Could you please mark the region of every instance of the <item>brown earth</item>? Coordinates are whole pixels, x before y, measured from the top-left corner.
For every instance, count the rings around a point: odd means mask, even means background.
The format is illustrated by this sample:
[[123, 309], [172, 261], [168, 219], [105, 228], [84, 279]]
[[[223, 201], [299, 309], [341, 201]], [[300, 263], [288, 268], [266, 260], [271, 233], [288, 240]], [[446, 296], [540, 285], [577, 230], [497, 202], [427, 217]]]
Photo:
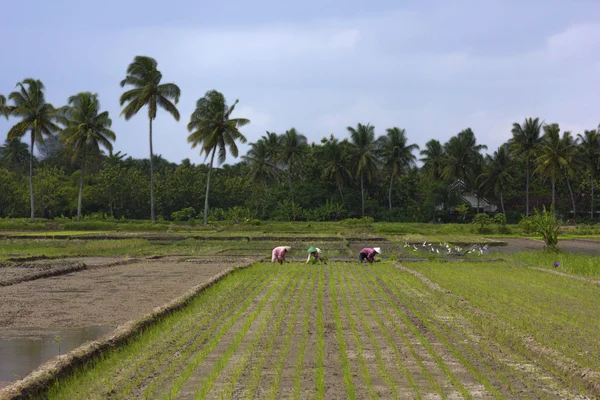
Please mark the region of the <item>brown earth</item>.
[[[540, 240], [524, 238], [502, 238], [503, 241], [507, 242], [508, 246], [490, 247], [490, 252], [507, 253], [513, 253], [525, 251], [532, 251], [544, 249], [544, 242]], [[587, 239], [582, 240], [578, 239], [570, 239], [566, 240], [560, 240], [557, 247], [567, 252], [582, 254], [600, 255], [600, 243]]]

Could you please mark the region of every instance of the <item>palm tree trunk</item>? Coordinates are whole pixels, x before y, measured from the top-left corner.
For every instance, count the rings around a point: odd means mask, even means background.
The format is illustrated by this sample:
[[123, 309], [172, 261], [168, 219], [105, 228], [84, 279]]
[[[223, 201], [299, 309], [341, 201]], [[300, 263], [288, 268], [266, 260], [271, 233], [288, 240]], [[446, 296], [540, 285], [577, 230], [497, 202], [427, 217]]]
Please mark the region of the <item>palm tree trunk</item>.
[[32, 129], [31, 134], [30, 157], [30, 171], [29, 176], [30, 192], [30, 196], [31, 218], [31, 222], [34, 222], [34, 202], [33, 179], [33, 159], [34, 141], [35, 139], [34, 132]]
[[573, 219], [575, 219], [576, 215], [576, 208], [573, 194], [572, 190], [568, 176], [569, 175], [565, 173], [567, 184], [569, 191], [572, 204], [573, 212]]
[[290, 163], [288, 166], [288, 171], [289, 187], [291, 200], [293, 203], [293, 195], [292, 176], [292, 164], [290, 161]]
[[595, 219], [594, 218], [594, 177], [592, 173], [591, 178], [591, 220]]
[[505, 209], [503, 199], [503, 192], [501, 189], [500, 194], [500, 199], [501, 203], [502, 213], [505, 214]]
[[342, 203], [345, 207], [345, 201], [343, 195], [342, 189], [342, 185], [337, 185], [338, 187], [339, 192], [341, 197]]
[[529, 216], [529, 158], [527, 158], [526, 161], [526, 216]]
[[84, 174], [85, 164], [86, 152], [84, 148], [82, 155], [81, 175], [80, 180], [80, 184], [78, 201], [77, 222], [80, 222], [82, 205], [82, 195], [84, 184]]
[[361, 195], [362, 213], [362, 217], [364, 217], [364, 192], [363, 177], [363, 173], [361, 170]]
[[210, 180], [213, 163], [216, 150], [216, 146], [215, 146], [212, 154], [208, 173], [207, 178], [207, 185], [205, 197], [204, 218], [204, 224], [207, 225], [208, 207], [209, 190], [210, 186]]
[[555, 183], [556, 179], [554, 177], [552, 180], [552, 205], [554, 212], [554, 217], [556, 214], [555, 195]]
[[152, 118], [149, 118], [149, 133], [150, 155], [150, 163], [151, 191], [151, 220], [154, 224], [155, 221], [154, 200], [154, 188], [153, 165], [153, 158], [152, 135]]
[[392, 195], [393, 179], [394, 177], [393, 172], [392, 172], [390, 180], [389, 192], [388, 197], [389, 203], [390, 217], [391, 219], [392, 203]]

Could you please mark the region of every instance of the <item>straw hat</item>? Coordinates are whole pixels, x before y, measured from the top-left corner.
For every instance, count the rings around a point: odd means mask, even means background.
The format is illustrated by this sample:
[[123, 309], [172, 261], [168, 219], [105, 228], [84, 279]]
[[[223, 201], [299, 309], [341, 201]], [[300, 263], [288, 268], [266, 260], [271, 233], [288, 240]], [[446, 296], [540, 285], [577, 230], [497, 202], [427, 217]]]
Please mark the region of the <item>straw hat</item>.
[[379, 247], [375, 247], [374, 249], [377, 253], [381, 255], [381, 248]]
[[291, 246], [284, 246], [284, 247], [286, 251], [290, 251], [291, 250]]
[[312, 246], [306, 251], [310, 253], [315, 252], [317, 251], [316, 247]]

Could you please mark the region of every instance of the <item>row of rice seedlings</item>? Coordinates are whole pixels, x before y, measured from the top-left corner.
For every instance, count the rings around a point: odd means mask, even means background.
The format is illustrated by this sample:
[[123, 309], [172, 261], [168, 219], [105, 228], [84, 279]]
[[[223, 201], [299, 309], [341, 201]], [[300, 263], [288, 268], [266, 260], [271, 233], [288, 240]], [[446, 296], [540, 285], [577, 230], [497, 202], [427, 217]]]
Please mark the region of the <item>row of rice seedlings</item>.
[[333, 306], [333, 312], [336, 329], [336, 334], [342, 366], [343, 378], [346, 389], [346, 393], [349, 399], [356, 399], [357, 397], [352, 379], [352, 374], [350, 368], [350, 363], [348, 358], [346, 342], [344, 338], [343, 328], [341, 320], [341, 315], [338, 300], [338, 295], [336, 287], [339, 283], [339, 278], [334, 281], [334, 274], [330, 273], [329, 276], [329, 284], [331, 291], [331, 302]]
[[[412, 374], [407, 369], [402, 360], [402, 357], [396, 344], [393, 339], [389, 330], [385, 326], [385, 325], [379, 316], [372, 302], [364, 289], [364, 283], [357, 274], [356, 270], [358, 269], [354, 264], [345, 269], [345, 272], [350, 274], [353, 280], [355, 287], [357, 287], [361, 296], [361, 303], [367, 306], [371, 316], [375, 321], [380, 331], [386, 339], [387, 345], [393, 350], [398, 368], [409, 384], [413, 392], [416, 399], [420, 399], [421, 397], [420, 391], [414, 381]], [[393, 391], [396, 398], [400, 397], [396, 388], [395, 385]]]
[[[393, 269], [385, 272], [394, 275], [402, 275], [401, 279], [396, 280], [397, 284], [402, 286], [403, 290], [411, 294], [412, 298], [419, 298], [420, 302], [413, 302], [421, 311], [429, 316], [429, 320], [441, 329], [444, 333], [455, 345], [474, 359], [481, 361], [486, 371], [486, 376], [498, 378], [503, 385], [517, 397], [521, 392], [513, 383], [518, 382], [524, 386], [536, 392], [536, 398], [544, 397], [536, 385], [523, 375], [524, 371], [521, 371], [505, 362], [506, 358], [515, 355], [508, 349], [500, 349], [497, 343], [493, 343], [494, 348], [490, 347], [487, 335], [480, 329], [476, 332], [477, 326], [470, 321], [456, 305], [456, 299], [449, 299], [445, 293], [436, 292], [432, 293], [430, 289], [417, 278], [409, 274], [403, 274], [392, 266]], [[441, 314], [450, 310], [449, 316], [454, 323], [446, 322], [439, 318]], [[502, 361], [498, 358], [501, 351], [504, 355]], [[456, 323], [457, 318], [464, 323]], [[472, 338], [466, 341], [465, 338]]]
[[393, 310], [395, 315], [400, 318], [403, 323], [425, 348], [440, 369], [455, 387], [460, 388], [461, 393], [465, 392], [469, 394], [457, 378], [445, 363], [422, 333], [399, 307], [389, 294], [383, 288], [377, 280], [372, 274], [368, 273], [361, 267], [356, 268], [360, 272], [364, 282], [370, 283], [369, 287], [373, 293], [377, 292], [381, 298], [377, 298], [381, 305], [380, 310], [381, 308], [392, 325], [395, 331], [402, 339], [419, 365], [421, 372], [427, 379], [435, 390], [445, 400], [447, 396], [437, 379], [432, 376], [430, 372], [425, 366], [423, 362], [416, 352], [413, 345], [410, 340], [402, 331], [389, 311], [389, 307]]
[[[254, 398], [258, 387], [259, 387], [262, 376], [263, 369], [269, 356], [272, 352], [287, 310], [287, 308], [293, 296], [289, 296], [286, 300], [282, 311], [279, 315], [274, 324], [273, 331], [258, 358], [252, 363], [252, 367], [249, 373], [249, 381], [244, 392], [246, 398]], [[307, 272], [307, 268], [298, 268], [296, 265], [294, 273], [297, 275], [299, 271], [306, 272]], [[296, 289], [299, 282], [296, 278]]]
[[[478, 382], [484, 386], [486, 390], [497, 398], [504, 398], [503, 394], [497, 390], [478, 368], [475, 368], [457, 348], [454, 344], [450, 342], [446, 336], [441, 333], [437, 327], [413, 305], [411, 300], [405, 297], [397, 284], [396, 279], [392, 279], [386, 274], [381, 273], [381, 269], [376, 270], [370, 270], [373, 274], [383, 281], [396, 297], [399, 302], [417, 318], [418, 318], [425, 327], [435, 335], [435, 336], [467, 370]], [[467, 393], [469, 398], [473, 397], [461, 383], [463, 390]]]
[[318, 399], [323, 399], [325, 390], [324, 385], [325, 382], [324, 373], [325, 339], [324, 338], [323, 305], [324, 283], [325, 266], [319, 265], [317, 293], [317, 310], [316, 319], [317, 333], [316, 356], [316, 367], [315, 372], [316, 388], [317, 392], [316, 395]]
[[[491, 267], [464, 265], [454, 267], [442, 266], [431, 267], [427, 265], [417, 268], [426, 276], [437, 281], [444, 280], [446, 288], [461, 296], [468, 298], [472, 304], [499, 317], [513, 328], [521, 332], [522, 336], [531, 335], [540, 343], [564, 354], [584, 367], [597, 371], [600, 367], [600, 359], [592, 355], [600, 350], [600, 344], [595, 339], [600, 328], [600, 321], [589, 316], [600, 314], [600, 308], [596, 300], [600, 294], [600, 287], [587, 283], [523, 268], [516, 267], [503, 263], [498, 263]], [[494, 282], [496, 290], [489, 290], [490, 282]], [[534, 283], [536, 290], [530, 290]]]
[[[149, 397], [159, 388], [163, 387], [163, 383], [168, 381], [182, 369], [196, 354], [201, 346], [227, 321], [230, 316], [239, 311], [239, 307], [245, 304], [240, 300], [249, 297], [254, 298], [267, 286], [270, 281], [267, 277], [272, 277], [267, 270], [263, 268], [261, 274], [264, 278], [259, 280], [257, 284], [251, 286], [249, 291], [245, 292], [241, 290], [229, 293], [227, 298], [232, 300], [229, 302], [218, 299], [214, 299], [214, 304], [229, 304], [229, 307], [224, 309], [219, 307], [220, 312], [212, 313], [208, 319], [209, 324], [203, 327], [194, 325], [188, 328], [189, 332], [176, 342], [170, 341], [168, 348], [173, 348], [182, 349], [178, 351], [178, 357], [172, 357], [171, 351], [166, 351], [159, 353], [160, 363], [160, 368], [157, 367], [161, 372], [151, 380], [144, 391], [144, 397]], [[196, 321], [195, 310], [190, 310], [192, 311], [188, 317], [191, 322]], [[171, 335], [166, 335], [168, 340]]]
[[120, 377], [122, 372], [129, 371], [128, 365], [134, 371], [140, 368], [140, 355], [144, 355], [151, 348], [165, 338], [164, 330], [178, 323], [182, 317], [182, 313], [186, 313], [197, 308], [203, 309], [206, 304], [210, 304], [213, 295], [217, 294], [225, 286], [237, 287], [247, 274], [246, 270], [240, 270], [213, 285], [193, 300], [183, 311], [171, 314], [165, 317], [128, 341], [126, 345], [121, 346], [92, 360], [68, 377], [56, 382], [49, 390], [52, 398], [92, 397], [92, 394], [107, 393], [129, 390], [137, 385], [141, 378], [134, 374], [130, 375], [126, 387], [119, 389], [109, 383]]
[[[438, 292], [432, 293], [429, 288], [417, 278], [403, 273], [401, 283], [405, 290], [412, 293], [421, 300], [418, 304], [422, 310], [429, 311], [431, 321], [437, 324], [457, 346], [461, 347], [475, 359], [479, 360], [484, 364], [487, 376], [496, 376], [509, 391], [515, 396], [523, 395], [521, 389], [514, 384], [518, 383], [535, 392], [535, 398], [542, 398], [547, 395], [542, 393], [531, 375], [531, 371], [521, 369], [516, 367], [526, 361], [516, 353], [499, 342], [491, 340], [487, 327], [489, 320], [489, 316], [483, 316], [479, 313], [465, 312], [464, 307], [460, 307], [456, 297], [451, 298], [445, 293]], [[449, 312], [450, 318], [454, 321], [460, 318], [460, 323], [453, 322], [446, 322], [438, 317], [444, 312]], [[465, 336], [472, 339], [465, 341]]]
[[300, 386], [305, 354], [309, 333], [311, 309], [313, 302], [314, 293], [317, 286], [316, 284], [318, 280], [318, 268], [311, 268], [311, 277], [310, 279], [312, 286], [308, 288], [308, 298], [304, 305], [303, 323], [302, 330], [302, 335], [298, 350], [298, 358], [295, 369], [294, 388], [294, 399], [299, 399], [300, 395]]
[[306, 287], [310, 279], [310, 274], [307, 273], [307, 275], [303, 277], [302, 284], [299, 290], [299, 295], [297, 295], [294, 303], [291, 320], [288, 325], [288, 331], [285, 337], [283, 347], [280, 352], [279, 357], [275, 366], [275, 377], [269, 392], [268, 398], [272, 400], [276, 399], [278, 396], [278, 391], [285, 362], [288, 355], [291, 344], [291, 340], [294, 334], [294, 330], [297, 322], [300, 306], [304, 297]]
[[[568, 290], [579, 290], [577, 299], [594, 302], [587, 298], [589, 291], [596, 289], [587, 284], [574, 282], [567, 279], [551, 276], [529, 270], [517, 269], [508, 265], [505, 269], [515, 273], [516, 277], [511, 277], [510, 284], [505, 284], [503, 276], [499, 276], [498, 266], [494, 266], [492, 273], [498, 289], [494, 291], [485, 288], [487, 278], [491, 279], [488, 271], [482, 268], [478, 276], [468, 273], [461, 273], [461, 267], [453, 268], [453, 274], [448, 274], [442, 269], [443, 274], [436, 273], [436, 279], [445, 279], [445, 285], [461, 296], [465, 296], [486, 313], [479, 319], [471, 315], [471, 319], [480, 325], [490, 337], [509, 348], [570, 387], [576, 387], [587, 390], [579, 379], [574, 379], [575, 374], [567, 373], [559, 367], [551, 354], [535, 352], [525, 344], [527, 336], [535, 333], [542, 344], [551, 346], [558, 351], [567, 347], [566, 353], [570, 356], [584, 356], [590, 350], [581, 341], [589, 342], [589, 337], [581, 338], [582, 333], [560, 334], [553, 332], [543, 332], [547, 327], [555, 324], [563, 329], [564, 324], [573, 325], [573, 329], [580, 327], [584, 334], [589, 328], [598, 322], [594, 319], [578, 320], [576, 315], [582, 314], [583, 304], [575, 303], [575, 298], [563, 305], [562, 313], [571, 312], [570, 319], [561, 323], [560, 320], [552, 322], [546, 321], [557, 316], [538, 315], [531, 309], [519, 312], [503, 305], [503, 297], [518, 297], [531, 303], [542, 302], [553, 304], [554, 300]], [[535, 280], [538, 290], [534, 293], [524, 288]], [[556, 289], [554, 279], [562, 279], [563, 291]], [[598, 362], [597, 358], [592, 356], [575, 361], [592, 362]], [[549, 279], [554, 283], [548, 287], [542, 283]], [[560, 303], [556, 302], [556, 314], [560, 313]], [[468, 275], [468, 287], [463, 287]], [[590, 310], [590, 316], [598, 313]], [[428, 275], [434, 275], [427, 271], [423, 271]], [[548, 339], [549, 335], [557, 339]]]
[[[169, 363], [179, 363], [185, 360], [185, 352], [179, 352], [179, 358], [172, 358], [167, 348], [183, 349], [219, 321], [216, 316], [223, 318], [234, 312], [236, 306], [239, 302], [234, 294], [240, 295], [249, 293], [267, 278], [264, 273], [254, 275], [249, 280], [245, 273], [238, 277], [232, 276], [228, 285], [216, 284], [207, 289], [202, 296], [202, 302], [195, 300], [187, 307], [178, 313], [177, 321], [164, 327], [162, 336], [157, 337], [157, 341], [146, 345], [147, 349], [138, 356], [135, 363], [131, 363], [131, 360], [122, 359], [113, 367], [120, 370], [118, 377], [106, 376], [99, 384], [107, 385], [110, 392], [116, 391], [125, 382], [129, 384], [135, 379], [142, 381], [158, 369], [169, 370], [163, 365], [165, 360]], [[154, 379], [147, 390], [151, 392], [165, 377], [163, 373], [158, 379]], [[235, 275], [239, 275], [236, 271]]]
[[[297, 268], [294, 274], [287, 272], [287, 280], [281, 284], [274, 299], [270, 303], [271, 307], [269, 311], [263, 314], [263, 307], [259, 307], [245, 321], [230, 344], [221, 355], [212, 369], [199, 384], [199, 389], [195, 391], [195, 395], [196, 399], [204, 399], [214, 384], [216, 379], [224, 369], [233, 355], [241, 345], [254, 321], [262, 316], [262, 321], [258, 327], [257, 338], [254, 342], [254, 346], [260, 340], [266, 328], [268, 323], [272, 322], [272, 318], [278, 308], [283, 309], [279, 319], [280, 322], [285, 315], [285, 311], [293, 295], [298, 284], [298, 277], [301, 271]], [[280, 303], [285, 297], [283, 306], [279, 307]], [[288, 290], [293, 285], [294, 289]], [[277, 336], [272, 335], [273, 339]]]
[[[176, 396], [182, 386], [196, 369], [212, 351], [226, 334], [233, 326], [245, 313], [250, 306], [255, 301], [255, 297], [249, 297], [242, 303], [242, 307], [233, 315], [222, 326], [216, 334], [211, 335], [209, 341], [202, 344], [202, 348], [194, 354], [192, 358], [183, 369], [172, 384], [170, 389], [168, 389], [166, 397], [172, 399]], [[278, 269], [274, 281], [267, 281], [263, 287], [264, 288], [271, 284], [270, 288], [265, 292], [262, 298], [256, 307], [262, 309], [272, 295], [279, 287], [282, 277], [287, 275], [281, 274], [282, 269]], [[254, 312], [249, 315], [252, 316]]]
[[373, 387], [370, 374], [363, 352], [363, 347], [358, 332], [357, 326], [351, 311], [350, 303], [346, 293], [346, 282], [341, 282], [340, 287], [341, 298], [346, 316], [351, 329], [352, 336], [356, 347], [360, 370], [370, 397], [373, 398], [379, 398]]

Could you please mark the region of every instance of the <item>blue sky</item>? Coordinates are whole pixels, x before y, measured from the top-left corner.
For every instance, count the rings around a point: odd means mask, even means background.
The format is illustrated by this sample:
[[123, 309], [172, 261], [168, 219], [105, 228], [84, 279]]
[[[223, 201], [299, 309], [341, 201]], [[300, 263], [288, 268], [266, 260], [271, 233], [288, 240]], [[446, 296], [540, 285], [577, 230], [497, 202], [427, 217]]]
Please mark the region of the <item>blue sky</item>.
[[[117, 140], [114, 148], [137, 158], [148, 157], [147, 117], [143, 112], [128, 122], [119, 116], [120, 81], [135, 55], [150, 55], [157, 60], [165, 82], [177, 82], [183, 93], [178, 106], [182, 116], [180, 123], [164, 112], [158, 113], [154, 130], [154, 152], [174, 162], [187, 158], [199, 163], [205, 159], [188, 146], [186, 126], [197, 99], [210, 89], [222, 91], [229, 101], [241, 100], [234, 115], [249, 118], [253, 122], [242, 131], [252, 143], [268, 130], [281, 133], [293, 126], [314, 142], [331, 133], [344, 138], [347, 126], [370, 122], [379, 136], [394, 125], [406, 129], [409, 140], [422, 146], [433, 137], [443, 142], [466, 127], [472, 127], [479, 141], [493, 150], [510, 137], [511, 124], [532, 115], [577, 133], [597, 127], [600, 117], [600, 1], [571, 0], [567, 1], [460, 0], [452, 1], [374, 1], [342, 0], [290, 2], [270, 0], [211, 2], [180, 0], [170, 1], [56, 1], [28, 0], [3, 4], [0, 19], [1, 52], [0, 93], [7, 95], [18, 81], [31, 76], [46, 84], [48, 100], [56, 106], [64, 105], [69, 96], [82, 91], [98, 92], [103, 109], [110, 111]], [[0, 120], [0, 141], [14, 120]]]

